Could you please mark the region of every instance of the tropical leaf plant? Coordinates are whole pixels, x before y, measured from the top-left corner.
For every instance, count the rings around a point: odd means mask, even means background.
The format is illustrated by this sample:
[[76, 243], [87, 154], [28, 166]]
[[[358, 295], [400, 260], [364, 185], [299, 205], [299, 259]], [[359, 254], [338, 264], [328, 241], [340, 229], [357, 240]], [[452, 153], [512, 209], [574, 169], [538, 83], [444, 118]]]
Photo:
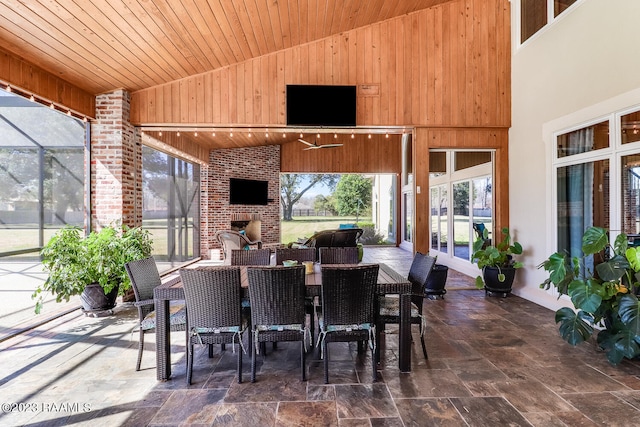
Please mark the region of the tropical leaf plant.
[[[501, 269], [509, 267], [517, 269], [523, 267], [523, 263], [518, 261], [514, 260], [513, 255], [522, 255], [523, 249], [520, 243], [515, 241], [512, 243], [509, 228], [505, 227], [501, 229], [503, 238], [496, 245], [486, 245], [485, 243], [488, 239], [488, 231], [486, 227], [483, 231], [483, 235], [478, 237], [474, 242], [473, 247], [472, 262], [476, 263], [481, 270], [487, 267], [497, 267], [499, 272], [498, 277], [499, 282], [504, 282], [505, 276]], [[480, 275], [475, 278], [476, 287], [482, 289], [485, 285], [483, 277]]]
[[[640, 303], [637, 296], [640, 286], [640, 248], [628, 247], [626, 234], [618, 235], [613, 245], [609, 244], [608, 231], [599, 227], [590, 227], [584, 232], [582, 240], [582, 255], [571, 257], [564, 253], [556, 252], [538, 266], [548, 272], [548, 278], [539, 286], [544, 289], [556, 288], [559, 294], [569, 296], [575, 309], [565, 307], [556, 311], [555, 320], [559, 327], [560, 336], [570, 344], [575, 346], [591, 339], [596, 329], [598, 330], [596, 342], [605, 352], [610, 363], [617, 365], [625, 358], [632, 359], [640, 356]], [[594, 272], [588, 265], [595, 265]]]

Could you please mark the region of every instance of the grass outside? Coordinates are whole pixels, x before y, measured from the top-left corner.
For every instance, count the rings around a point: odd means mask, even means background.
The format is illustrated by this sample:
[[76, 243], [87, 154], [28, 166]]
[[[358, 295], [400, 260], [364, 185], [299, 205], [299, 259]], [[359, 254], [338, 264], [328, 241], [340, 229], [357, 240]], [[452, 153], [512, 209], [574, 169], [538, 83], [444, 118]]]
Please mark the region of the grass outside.
[[[473, 240], [477, 239], [474, 231], [471, 235], [469, 233], [469, 216], [461, 215], [456, 215], [454, 218], [454, 244], [459, 245], [468, 244], [470, 236]], [[483, 222], [488, 229], [492, 228], [491, 218], [479, 217], [475, 217], [476, 222]], [[441, 237], [446, 238], [447, 222], [448, 224], [447, 217], [442, 217], [440, 222], [441, 226], [441, 229], [445, 234]], [[437, 217], [432, 217], [432, 231], [437, 230]]]
[[[285, 244], [291, 242], [295, 242], [300, 238], [307, 238], [312, 236], [315, 232], [330, 229], [338, 229], [341, 224], [353, 224], [357, 221], [355, 216], [343, 217], [323, 217], [306, 216], [304, 217], [293, 217], [293, 221], [281, 221], [281, 242]], [[371, 222], [371, 217], [359, 217], [358, 222]]]

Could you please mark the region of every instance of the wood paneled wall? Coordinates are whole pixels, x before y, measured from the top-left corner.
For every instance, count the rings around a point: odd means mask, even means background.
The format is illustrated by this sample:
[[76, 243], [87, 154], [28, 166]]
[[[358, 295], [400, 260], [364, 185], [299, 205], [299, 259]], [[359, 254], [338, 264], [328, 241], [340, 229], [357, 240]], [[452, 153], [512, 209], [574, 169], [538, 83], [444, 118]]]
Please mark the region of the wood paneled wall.
[[510, 122], [510, 11], [508, 0], [458, 0], [303, 45], [283, 50], [224, 68], [132, 93], [132, 122], [136, 124], [208, 124], [285, 125], [285, 84], [325, 84], [358, 85], [357, 123], [361, 126], [386, 125], [447, 126], [491, 126], [508, 127]]
[[26, 95], [34, 94], [42, 102], [46, 103], [53, 102], [63, 109], [71, 109], [80, 115], [95, 118], [95, 96], [84, 91], [66, 82], [60, 78], [1, 49], [0, 50], [0, 79], [12, 85], [19, 91], [24, 91]]
[[328, 141], [319, 141], [319, 144], [334, 143], [344, 143], [342, 147], [308, 150], [304, 150], [305, 146], [299, 142], [289, 142], [281, 146], [281, 156], [280, 171], [287, 173], [401, 173], [401, 156], [400, 143], [401, 135], [391, 135], [387, 137], [383, 134], [373, 134], [370, 138], [363, 134], [357, 134], [352, 137], [344, 134], [335, 139], [327, 134]]
[[[445, 128], [416, 128], [414, 132], [414, 175], [415, 185], [421, 187], [420, 194], [415, 194], [415, 213], [416, 227], [415, 250], [425, 253], [429, 251], [431, 241], [431, 232], [429, 201], [429, 149], [459, 149], [463, 148], [474, 149], [495, 149], [493, 192], [495, 198], [494, 202], [495, 231], [509, 226], [508, 148], [508, 129], [495, 129], [471, 128], [467, 129]], [[494, 238], [501, 238], [497, 234]]]

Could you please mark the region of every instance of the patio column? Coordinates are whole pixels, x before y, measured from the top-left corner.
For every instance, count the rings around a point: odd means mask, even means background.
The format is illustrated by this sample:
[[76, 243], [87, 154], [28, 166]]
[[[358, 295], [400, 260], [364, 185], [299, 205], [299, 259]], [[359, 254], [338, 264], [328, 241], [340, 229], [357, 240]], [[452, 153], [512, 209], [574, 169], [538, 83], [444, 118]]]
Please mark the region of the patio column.
[[96, 118], [91, 124], [91, 228], [97, 230], [116, 221], [129, 226], [139, 226], [142, 222], [142, 199], [141, 178], [142, 174], [141, 137], [140, 132], [130, 123], [130, 93], [124, 90], [119, 90], [96, 97]]

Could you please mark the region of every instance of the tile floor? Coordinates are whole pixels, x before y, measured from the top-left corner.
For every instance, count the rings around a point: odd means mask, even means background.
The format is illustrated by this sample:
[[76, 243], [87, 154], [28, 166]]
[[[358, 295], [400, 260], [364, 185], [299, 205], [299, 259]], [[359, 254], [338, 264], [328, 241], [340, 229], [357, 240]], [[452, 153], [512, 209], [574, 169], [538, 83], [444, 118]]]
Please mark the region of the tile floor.
[[[383, 341], [383, 358], [377, 382], [371, 383], [369, 354], [358, 355], [354, 345], [330, 344], [330, 385], [323, 384], [322, 363], [317, 353], [311, 354], [307, 360], [308, 382], [299, 381], [299, 347], [282, 343], [259, 362], [258, 382], [238, 384], [234, 378], [235, 356], [229, 347], [222, 353], [218, 347], [210, 360], [204, 347], [198, 352], [192, 386], [186, 386], [184, 359], [184, 335], [174, 334], [172, 380], [156, 382], [153, 334], [148, 336], [141, 372], [134, 371], [138, 336], [130, 334], [137, 318], [132, 305], [118, 305], [115, 316], [95, 318], [74, 312], [0, 344], [0, 426], [54, 426], [73, 425], [102, 426], [352, 426], [637, 426], [640, 419], [640, 363], [627, 361], [613, 368], [592, 344], [573, 348], [559, 339], [552, 312], [515, 296], [497, 299], [472, 288], [472, 279], [450, 270], [445, 300], [426, 300], [428, 360], [423, 359], [418, 341], [413, 349], [413, 372], [404, 374], [397, 371], [397, 336], [391, 326]], [[411, 258], [396, 249], [366, 250], [367, 256], [389, 264], [405, 275]], [[245, 381], [250, 379], [249, 358], [245, 358]]]

